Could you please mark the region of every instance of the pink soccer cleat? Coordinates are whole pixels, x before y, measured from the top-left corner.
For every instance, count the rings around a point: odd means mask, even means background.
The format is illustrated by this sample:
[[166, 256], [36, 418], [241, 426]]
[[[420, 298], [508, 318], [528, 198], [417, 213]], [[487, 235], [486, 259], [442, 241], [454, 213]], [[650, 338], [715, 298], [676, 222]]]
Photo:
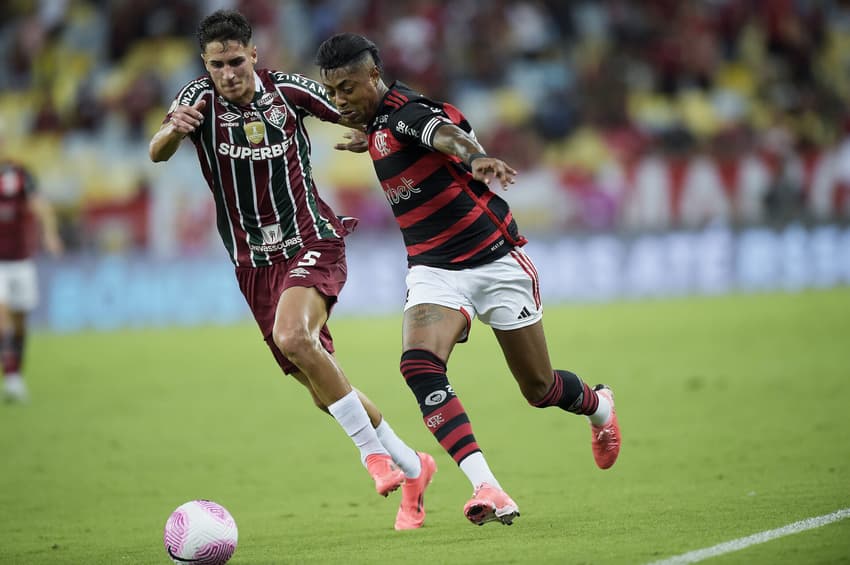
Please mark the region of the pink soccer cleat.
[[385, 496], [399, 488], [404, 479], [404, 474], [402, 470], [396, 466], [389, 454], [372, 454], [366, 457], [366, 466], [375, 483], [376, 490], [380, 495]]
[[421, 471], [419, 477], [412, 479], [406, 478], [402, 484], [402, 499], [397, 514], [395, 525], [395, 530], [407, 530], [419, 528], [423, 525], [425, 518], [424, 493], [437, 469], [435, 461], [432, 456], [426, 453], [417, 452], [421, 465]]
[[520, 517], [518, 506], [504, 491], [487, 483], [483, 483], [474, 489], [473, 497], [464, 505], [464, 514], [472, 523], [480, 526], [490, 521], [499, 521], [506, 525], [511, 525], [515, 517]]
[[603, 396], [609, 401], [611, 408], [611, 413], [607, 422], [600, 426], [595, 426], [591, 423], [592, 439], [592, 450], [596, 465], [602, 469], [608, 469], [614, 464], [618, 457], [621, 444], [621, 439], [620, 430], [614, 405], [613, 393], [610, 388], [605, 385], [595, 385], [594, 389], [598, 395]]

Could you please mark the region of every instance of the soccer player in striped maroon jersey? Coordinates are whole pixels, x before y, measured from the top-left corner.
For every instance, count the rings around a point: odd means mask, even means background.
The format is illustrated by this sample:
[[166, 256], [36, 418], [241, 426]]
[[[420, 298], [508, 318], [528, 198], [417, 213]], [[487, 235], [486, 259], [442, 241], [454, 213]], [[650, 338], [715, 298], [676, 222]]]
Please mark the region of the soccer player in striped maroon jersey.
[[[407, 297], [404, 312], [400, 370], [418, 402], [427, 427], [472, 483], [474, 496], [465, 504], [464, 515], [478, 526], [494, 520], [509, 525], [520, 514], [517, 504], [505, 493], [489, 467], [476, 440], [468, 416], [448, 380], [445, 366], [456, 343], [466, 341], [475, 315], [492, 328], [509, 367], [528, 403], [538, 408], [554, 406], [589, 418], [592, 434], [592, 449], [597, 465], [605, 470], [615, 463], [620, 447], [620, 436], [611, 389], [604, 385], [589, 386], [573, 372], [552, 369], [544, 334], [538, 280], [534, 264], [522, 249], [527, 240], [520, 235], [507, 203], [489, 188], [494, 179], [506, 190], [517, 172], [503, 161], [487, 155], [461, 112], [450, 104], [429, 99], [400, 82], [385, 85], [378, 48], [369, 40], [357, 34], [343, 33], [329, 38], [319, 47], [316, 59], [322, 81], [343, 118], [366, 129], [369, 152], [383, 191], [401, 230], [408, 254]], [[364, 138], [356, 129], [348, 135], [350, 143]], [[337, 149], [348, 149], [348, 144], [339, 144]]]
[[33, 220], [38, 223], [44, 248], [55, 257], [63, 252], [63, 245], [58, 233], [55, 214], [48, 200], [38, 192], [35, 179], [24, 166], [9, 161], [0, 161], [0, 357], [4, 378], [4, 396], [8, 402], [21, 402], [27, 400], [27, 390], [22, 374], [22, 365], [27, 334], [27, 313], [37, 306], [38, 298], [38, 286], [36, 269], [33, 258], [37, 248]]
[[326, 322], [347, 277], [344, 238], [354, 223], [340, 220], [319, 196], [311, 173], [310, 142], [303, 120], [309, 116], [336, 123], [341, 118], [320, 84], [303, 76], [255, 68], [257, 53], [249, 22], [236, 10], [220, 10], [206, 17], [198, 27], [198, 39], [207, 74], [186, 84], [178, 93], [158, 132], [152, 137], [148, 151], [153, 162], [169, 160], [186, 136], [195, 146], [202, 173], [212, 193], [216, 206], [218, 230], [236, 270], [236, 278], [268, 345], [284, 373], [291, 374], [308, 389], [316, 405], [333, 416], [360, 450], [361, 460], [375, 481], [376, 490], [384, 496], [402, 486], [402, 499], [396, 518], [395, 529], [420, 528], [425, 518], [422, 495], [437, 467], [429, 454], [415, 452], [398, 437], [368, 397], [353, 388], [333, 356], [333, 344]]

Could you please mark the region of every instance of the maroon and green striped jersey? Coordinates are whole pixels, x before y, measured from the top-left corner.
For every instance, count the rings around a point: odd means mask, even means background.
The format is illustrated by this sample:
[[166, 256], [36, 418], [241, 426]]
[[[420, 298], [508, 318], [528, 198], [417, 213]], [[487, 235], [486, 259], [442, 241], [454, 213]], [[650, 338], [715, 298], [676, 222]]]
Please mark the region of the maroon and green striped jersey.
[[304, 123], [304, 117], [313, 116], [325, 121], [339, 122], [339, 113], [328, 99], [325, 89], [317, 82], [300, 75], [257, 69], [255, 73], [255, 94], [251, 103], [243, 106], [227, 101], [217, 93], [211, 78], [204, 76], [190, 82], [179, 91], [163, 123], [167, 122], [177, 105], [193, 105], [201, 99], [206, 100], [203, 123], [190, 137], [196, 148], [201, 170], [214, 197], [218, 231], [233, 262], [238, 266], [264, 266], [292, 257], [299, 249], [317, 240], [343, 237], [346, 231], [331, 209], [318, 195], [311, 168], [310, 141]]
[[454, 124], [474, 136], [473, 129], [458, 109], [447, 103], [432, 101], [399, 82], [394, 82], [384, 97], [367, 131], [369, 139], [369, 152], [385, 196], [391, 207], [403, 235], [410, 265], [424, 265], [448, 269], [462, 269], [489, 263], [503, 256], [515, 247], [524, 245], [527, 241], [520, 235], [507, 202], [491, 191], [486, 184], [474, 179], [468, 167], [458, 159], [433, 149], [434, 132], [444, 124]]
[[1, 161], [0, 166], [0, 260], [4, 261], [13, 260], [22, 260], [31, 257], [35, 251], [35, 238], [32, 214], [30, 208], [30, 197], [36, 192], [36, 183], [34, 178], [23, 166], [7, 161]]

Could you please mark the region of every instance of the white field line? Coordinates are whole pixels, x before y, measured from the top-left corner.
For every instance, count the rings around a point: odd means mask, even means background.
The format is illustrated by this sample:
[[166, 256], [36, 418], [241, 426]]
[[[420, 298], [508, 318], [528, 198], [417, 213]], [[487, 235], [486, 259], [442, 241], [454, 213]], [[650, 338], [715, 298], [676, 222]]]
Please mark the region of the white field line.
[[775, 529], [765, 531], [719, 544], [714, 546], [697, 550], [651, 563], [650, 565], [678, 565], [698, 562], [724, 554], [733, 552], [778, 538], [812, 529], [818, 528], [850, 517], [850, 508], [845, 508], [826, 515], [806, 519]]

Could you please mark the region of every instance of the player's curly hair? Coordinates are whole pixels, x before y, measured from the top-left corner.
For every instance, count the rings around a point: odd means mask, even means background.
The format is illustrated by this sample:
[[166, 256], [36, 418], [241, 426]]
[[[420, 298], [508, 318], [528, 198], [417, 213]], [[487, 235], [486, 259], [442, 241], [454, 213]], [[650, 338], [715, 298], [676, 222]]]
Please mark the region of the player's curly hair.
[[361, 62], [368, 54], [379, 71], [383, 72], [383, 64], [377, 46], [370, 40], [360, 35], [346, 32], [337, 34], [324, 41], [318, 48], [315, 60], [315, 64], [322, 70], [328, 70], [343, 67]]
[[243, 14], [235, 10], [217, 10], [203, 19], [199, 24], [196, 35], [202, 52], [204, 52], [208, 43], [215, 42], [237, 41], [244, 46], [249, 45], [252, 37], [252, 27]]

